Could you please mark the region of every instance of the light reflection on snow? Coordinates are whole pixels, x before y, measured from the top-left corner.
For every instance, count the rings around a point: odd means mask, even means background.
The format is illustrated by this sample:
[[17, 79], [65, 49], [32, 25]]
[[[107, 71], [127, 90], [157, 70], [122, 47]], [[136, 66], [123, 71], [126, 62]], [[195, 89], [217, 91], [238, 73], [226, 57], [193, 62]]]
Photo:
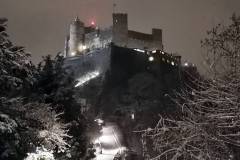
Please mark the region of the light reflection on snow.
[[121, 133], [118, 133], [118, 130], [116, 125], [114, 124], [108, 124], [108, 123], [104, 126], [103, 126], [101, 131], [102, 135], [93, 141], [96, 145], [96, 143], [100, 144], [101, 150], [101, 152], [96, 152], [96, 158], [93, 160], [113, 160], [115, 156], [119, 155], [119, 156], [123, 154], [126, 149], [126, 147], [122, 146], [122, 145], [119, 138], [121, 137]]
[[93, 79], [99, 76], [100, 75], [99, 71], [93, 71], [95, 72], [90, 72], [83, 76], [77, 80], [79, 82], [74, 86], [77, 87], [78, 87], [91, 80], [92, 79]]
[[114, 135], [104, 135], [99, 138], [99, 139], [101, 143], [103, 143], [110, 144], [115, 142], [115, 140], [113, 136]]
[[117, 154], [117, 152], [121, 149], [117, 148], [115, 149], [103, 149], [103, 154], [109, 155], [113, 155]]

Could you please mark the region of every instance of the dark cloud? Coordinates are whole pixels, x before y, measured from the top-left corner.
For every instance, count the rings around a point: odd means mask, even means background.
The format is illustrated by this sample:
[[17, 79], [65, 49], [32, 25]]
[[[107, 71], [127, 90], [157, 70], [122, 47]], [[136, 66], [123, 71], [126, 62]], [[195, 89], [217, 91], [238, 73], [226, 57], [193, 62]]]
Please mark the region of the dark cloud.
[[[200, 65], [201, 55], [200, 40], [206, 36], [205, 32], [217, 23], [227, 23], [230, 17], [233, 12], [240, 14], [240, 0], [114, 0], [117, 4], [116, 12], [127, 12], [129, 15], [129, 28], [144, 32], [150, 32], [152, 27], [163, 28], [164, 43], [165, 49], [170, 52], [176, 52], [180, 54], [186, 59]], [[68, 31], [68, 24], [77, 14], [85, 23], [89, 24], [91, 20], [96, 20], [100, 27], [106, 27], [111, 25], [111, 17], [113, 0], [0, 0], [0, 17], [7, 17], [9, 20], [9, 32], [13, 40], [18, 44], [26, 46], [27, 50], [31, 52], [34, 62], [38, 62], [43, 55], [54, 54], [63, 50], [65, 37]]]

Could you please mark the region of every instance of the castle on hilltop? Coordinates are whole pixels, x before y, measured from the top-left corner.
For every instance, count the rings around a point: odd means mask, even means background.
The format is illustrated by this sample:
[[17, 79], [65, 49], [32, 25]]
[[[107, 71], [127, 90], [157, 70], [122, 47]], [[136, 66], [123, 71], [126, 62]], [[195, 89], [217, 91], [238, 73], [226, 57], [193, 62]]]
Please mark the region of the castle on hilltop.
[[[124, 80], [127, 84], [127, 80], [133, 75], [140, 73], [150, 73], [155, 75], [155, 76], [163, 78], [164, 83], [168, 83], [169, 88], [173, 87], [175, 82], [179, 82], [179, 69], [181, 66], [181, 56], [179, 55], [168, 53], [164, 51], [162, 40], [162, 29], [152, 29], [152, 33], [148, 34], [130, 30], [128, 28], [128, 15], [121, 13], [113, 13], [113, 23], [112, 27], [105, 29], [100, 29], [93, 23], [89, 26], [85, 26], [83, 22], [82, 23], [78, 17], [70, 24], [70, 31], [68, 36], [67, 36], [65, 48], [65, 67], [74, 68], [74, 74], [78, 81], [76, 87], [80, 86], [97, 77], [106, 73], [111, 77], [111, 84], [121, 84]], [[188, 67], [188, 64], [184, 65]]]
[[112, 18], [113, 16], [113, 26], [107, 29], [101, 30], [97, 27], [96, 27], [94, 23], [87, 27], [84, 23], [80, 21], [78, 17], [70, 24], [70, 30], [69, 34], [66, 39], [64, 57], [71, 57], [87, 53], [93, 49], [102, 48], [107, 47], [111, 42], [118, 46], [135, 49], [150, 50], [148, 51], [157, 50], [163, 50], [162, 35], [162, 29], [152, 29], [152, 34], [149, 34], [128, 30], [128, 15], [121, 13], [113, 13]]

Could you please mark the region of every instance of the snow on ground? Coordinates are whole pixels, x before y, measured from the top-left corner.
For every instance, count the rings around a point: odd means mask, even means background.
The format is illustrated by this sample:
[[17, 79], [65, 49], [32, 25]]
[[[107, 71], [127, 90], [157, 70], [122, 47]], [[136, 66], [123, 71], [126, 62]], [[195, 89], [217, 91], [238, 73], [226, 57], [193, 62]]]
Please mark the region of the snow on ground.
[[106, 123], [102, 130], [102, 136], [98, 138], [100, 142], [102, 147], [102, 154], [98, 153], [96, 159], [94, 160], [113, 160], [114, 156], [119, 152], [121, 152], [124, 148], [121, 143], [121, 139], [122, 135], [118, 129], [117, 125], [113, 123]]

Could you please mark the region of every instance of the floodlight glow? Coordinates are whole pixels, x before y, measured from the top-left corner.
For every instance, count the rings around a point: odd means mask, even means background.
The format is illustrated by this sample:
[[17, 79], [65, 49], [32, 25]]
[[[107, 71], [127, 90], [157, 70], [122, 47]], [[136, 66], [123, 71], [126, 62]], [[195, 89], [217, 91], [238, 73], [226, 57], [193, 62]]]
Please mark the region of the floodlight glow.
[[103, 154], [106, 155], [116, 155], [118, 153], [119, 149], [120, 148], [115, 148], [117, 149], [103, 149]]
[[151, 62], [154, 61], [154, 57], [152, 56], [151, 56], [147, 59]]
[[108, 136], [106, 135], [102, 136], [99, 138], [100, 143], [104, 143], [111, 144], [115, 142], [114, 139], [115, 138], [111, 135]]
[[100, 144], [100, 142], [97, 138], [94, 142], [94, 144]]
[[135, 115], [133, 114], [131, 114], [131, 119], [134, 120], [135, 119]]
[[81, 52], [87, 49], [87, 46], [85, 45], [80, 44], [78, 47], [78, 51]]
[[92, 72], [88, 73], [77, 80], [78, 81], [77, 85], [74, 86], [77, 87], [78, 87], [91, 80], [99, 76], [101, 74], [97, 71]]
[[144, 53], [146, 51], [139, 49], [133, 49], [136, 51]]
[[101, 119], [95, 119], [94, 121], [98, 123], [98, 125], [101, 125], [105, 122]]
[[76, 52], [71, 52], [71, 56], [75, 56], [76, 54]]

